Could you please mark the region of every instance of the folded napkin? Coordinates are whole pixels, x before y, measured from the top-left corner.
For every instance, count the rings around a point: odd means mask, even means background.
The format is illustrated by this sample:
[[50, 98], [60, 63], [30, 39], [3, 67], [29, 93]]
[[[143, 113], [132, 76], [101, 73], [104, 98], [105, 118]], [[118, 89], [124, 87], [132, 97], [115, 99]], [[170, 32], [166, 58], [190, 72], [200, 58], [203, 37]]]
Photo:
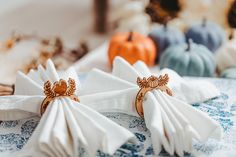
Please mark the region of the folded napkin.
[[[112, 154], [123, 144], [128, 141], [134, 142], [134, 135], [130, 132], [82, 103], [73, 100], [67, 96], [60, 96], [53, 99], [49, 104], [33, 134], [21, 151], [16, 152], [17, 156], [53, 156], [51, 157], [59, 156], [64, 157], [71, 156], [75, 157], [84, 152], [89, 156], [94, 157], [97, 151], [100, 150], [105, 153]], [[11, 96], [6, 96], [0, 97], [0, 120], [16, 120], [41, 114], [41, 105], [45, 98], [43, 92], [45, 92], [43, 86], [46, 81], [53, 82], [60, 81], [53, 85], [52, 91], [56, 92], [66, 92], [58, 89], [65, 89], [63, 88], [57, 88], [57, 86], [63, 87], [64, 83], [58, 79], [68, 80], [70, 78], [75, 80], [76, 90], [71, 85], [69, 80], [67, 85], [66, 83], [67, 94], [72, 87], [75, 91], [75, 95], [77, 95], [80, 88], [78, 85], [80, 85], [75, 71], [72, 67], [64, 72], [57, 72], [52, 62], [48, 60], [45, 70], [42, 66], [39, 66], [37, 71], [31, 70], [28, 75], [19, 72], [17, 76], [15, 88], [15, 95]]]
[[[150, 130], [155, 154], [157, 155], [161, 150], [163, 146], [168, 153], [172, 155], [176, 152], [179, 156], [183, 156], [185, 152], [191, 152], [193, 140], [197, 140], [203, 142], [205, 141], [210, 137], [221, 139], [221, 128], [217, 122], [212, 119], [206, 114], [201, 111], [194, 108], [188, 104], [159, 90], [155, 89], [147, 93], [144, 98], [143, 105], [144, 117], [147, 128]], [[122, 112], [137, 116], [138, 116], [134, 103], [138, 92], [139, 92], [139, 88], [136, 83], [137, 77], [150, 76], [150, 73], [147, 67], [141, 62], [137, 62], [133, 67], [121, 58], [117, 57], [114, 62], [112, 75], [96, 69], [90, 72], [83, 83], [81, 95], [87, 95], [82, 97], [81, 102], [85, 103], [95, 110], [102, 112], [107, 112], [111, 111]], [[203, 88], [193, 89], [197, 86], [191, 87], [186, 84], [186, 88], [182, 87], [184, 82], [177, 74], [169, 70], [164, 70], [169, 74], [170, 80], [170, 84], [177, 89], [172, 91], [174, 96], [179, 94], [177, 97], [190, 101], [204, 100], [205, 98]], [[199, 96], [196, 100], [193, 96], [187, 96], [187, 94], [195, 94]], [[215, 96], [219, 93], [215, 88], [215, 94], [210, 95]], [[190, 93], [175, 93], [177, 92], [181, 92], [182, 90]], [[180, 79], [178, 80], [171, 80], [173, 78]], [[211, 85], [212, 89], [215, 86]]]
[[[200, 80], [190, 81], [186, 79], [184, 79], [180, 76], [174, 71], [166, 68], [166, 69], [161, 70], [158, 74], [153, 74], [155, 75], [159, 75], [168, 74], [170, 79], [169, 78], [168, 86], [170, 87], [174, 94], [173, 96], [179, 99], [191, 104], [196, 103], [203, 102], [212, 98], [219, 96], [220, 94], [219, 90], [211, 83], [206, 81]], [[151, 73], [149, 69], [143, 62], [139, 61], [132, 66], [120, 57], [116, 57], [113, 64], [113, 69], [112, 74], [117, 77], [130, 83], [136, 85], [136, 80], [138, 76], [142, 77], [146, 77], [151, 76]], [[83, 91], [82, 89], [82, 94], [90, 94], [93, 92], [101, 92], [99, 87], [97, 87], [97, 83], [89, 80], [85, 81], [90, 83], [89, 84], [91, 85], [83, 85], [87, 87]], [[105, 80], [104, 85], [106, 85], [107, 89], [103, 89], [103, 91], [110, 90], [119, 90], [126, 89], [127, 86], [123, 86], [122, 84], [119, 84], [120, 79], [117, 83], [110, 83], [106, 81]], [[110, 75], [104, 75], [102, 79], [107, 79], [105, 78], [111, 79]], [[92, 76], [93, 72], [88, 75]], [[115, 78], [111, 80], [115, 80], [118, 78]], [[92, 71], [96, 71], [98, 70], [94, 70]], [[95, 85], [92, 84], [95, 83]], [[98, 79], [100, 78], [95, 78]]]
[[[196, 103], [203, 102], [212, 98], [219, 96], [220, 94], [219, 90], [212, 84], [206, 81], [199, 80], [195, 81], [191, 81], [181, 78], [175, 71], [166, 68], [166, 69], [161, 70], [159, 74], [156, 75], [159, 75], [168, 74], [170, 78], [168, 85], [172, 90], [174, 94], [174, 97], [192, 104], [192, 103]], [[121, 58], [119, 57], [114, 61], [114, 65], [112, 74], [120, 78], [136, 84], [136, 79], [138, 76], [142, 77], [146, 77], [151, 76], [151, 73], [147, 66], [142, 62], [140, 61], [133, 65], [133, 67]], [[127, 73], [131, 75], [127, 76]]]
[[83, 73], [88, 71], [96, 67], [104, 71], [111, 71], [111, 70], [108, 59], [107, 54], [108, 49], [109, 45], [109, 42], [107, 41], [102, 44], [102, 45], [90, 52], [80, 59], [73, 65], [75, 68], [77, 73]]

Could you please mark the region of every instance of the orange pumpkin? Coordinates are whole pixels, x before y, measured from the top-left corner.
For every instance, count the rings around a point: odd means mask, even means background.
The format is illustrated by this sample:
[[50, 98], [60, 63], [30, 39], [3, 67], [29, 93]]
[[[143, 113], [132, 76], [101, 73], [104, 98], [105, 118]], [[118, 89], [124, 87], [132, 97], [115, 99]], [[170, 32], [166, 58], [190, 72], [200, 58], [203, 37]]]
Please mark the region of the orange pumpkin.
[[156, 52], [155, 44], [153, 42], [150, 38], [135, 32], [131, 32], [127, 33], [119, 33], [113, 36], [110, 41], [108, 52], [109, 61], [112, 66], [113, 59], [117, 56], [119, 56], [123, 58], [129, 62], [130, 64], [134, 64], [136, 61], [140, 60], [145, 62], [148, 66], [152, 66], [155, 62]]

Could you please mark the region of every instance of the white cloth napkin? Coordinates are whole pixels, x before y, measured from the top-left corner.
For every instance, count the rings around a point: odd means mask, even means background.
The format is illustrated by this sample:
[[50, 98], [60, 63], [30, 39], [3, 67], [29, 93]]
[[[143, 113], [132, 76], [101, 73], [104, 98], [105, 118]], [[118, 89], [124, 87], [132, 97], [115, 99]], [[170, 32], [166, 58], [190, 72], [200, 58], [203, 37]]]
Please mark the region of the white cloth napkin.
[[[211, 83], [206, 81], [200, 80], [191, 81], [183, 78], [180, 76], [174, 71], [170, 69], [163, 69], [157, 74], [153, 74], [158, 76], [159, 75], [168, 74], [170, 79], [169, 78], [168, 87], [170, 87], [174, 94], [173, 96], [179, 99], [191, 104], [196, 103], [203, 102], [212, 98], [219, 96], [220, 94], [219, 90]], [[147, 77], [151, 76], [151, 73], [149, 69], [143, 62], [140, 61], [136, 62], [132, 67], [130, 64], [120, 57], [116, 57], [114, 61], [112, 74], [113, 74], [112, 78], [109, 74], [108, 77], [105, 73], [102, 79], [106, 79], [106, 77], [113, 80], [117, 80], [117, 77], [121, 79], [117, 82], [111, 82], [109, 81], [104, 84], [107, 88], [107, 90], [120, 90], [128, 88], [119, 83], [119, 81], [132, 83], [130, 85], [136, 84], [136, 80], [138, 76], [141, 77]], [[89, 85], [85, 84], [86, 88], [82, 91], [82, 95], [87, 94], [91, 94], [92, 92], [100, 92], [100, 88], [96, 85], [99, 80], [93, 81], [89, 81], [91, 80], [87, 79], [86, 82], [89, 82]], [[94, 78], [99, 79], [101, 79], [96, 77], [96, 73], [94, 77], [94, 71], [98, 72], [98, 70], [94, 69], [93, 69], [88, 78]], [[113, 76], [117, 76], [114, 79]], [[98, 91], [97, 90], [98, 87]]]
[[111, 71], [111, 69], [109, 63], [107, 54], [109, 43], [110, 42], [104, 42], [102, 45], [90, 52], [83, 57], [75, 63], [74, 64], [73, 66], [75, 67], [77, 73], [82, 73], [87, 72], [95, 67], [100, 69], [104, 71]]
[[[172, 90], [174, 94], [174, 98], [175, 97], [182, 100], [192, 104], [193, 103], [197, 103], [205, 101], [215, 97], [219, 96], [220, 94], [219, 90], [212, 84], [206, 81], [199, 80], [195, 81], [190, 81], [182, 78], [174, 71], [170, 69], [164, 69], [160, 71], [158, 75], [168, 74], [170, 78], [168, 85]], [[132, 66], [124, 60], [122, 58], [118, 57], [114, 62], [114, 66], [112, 74], [118, 77], [128, 81], [136, 84], [136, 80], [138, 76], [143, 77], [147, 77], [151, 76], [151, 72], [148, 68], [143, 62], [139, 61], [135, 64]], [[127, 74], [131, 74], [128, 77]]]
[[[198, 140], [202, 142], [206, 141], [210, 137], [221, 139], [221, 128], [217, 122], [204, 113], [188, 104], [164, 93], [159, 90], [154, 90], [147, 93], [144, 99], [143, 106], [145, 123], [151, 133], [151, 137], [156, 155], [160, 152], [163, 146], [168, 153], [172, 155], [176, 152], [179, 156], [183, 156], [183, 152], [190, 152], [192, 147], [193, 140]], [[87, 95], [82, 97], [81, 102], [85, 103], [96, 110], [101, 112], [108, 111], [124, 112], [133, 115], [138, 116], [134, 104], [135, 98], [140, 88], [136, 84], [136, 80], [138, 76], [150, 76], [150, 73], [147, 67], [141, 62], [137, 62], [133, 67], [121, 58], [117, 57], [114, 62], [112, 75], [96, 69], [89, 73], [83, 84], [81, 95]], [[190, 86], [187, 88], [181, 88], [177, 90], [178, 92], [184, 90], [190, 93], [178, 93], [181, 98], [191, 101], [197, 101], [193, 96], [190, 97], [186, 94], [199, 94], [198, 98], [202, 98], [202, 91], [198, 89], [191, 93]], [[176, 83], [179, 84], [183, 83], [182, 78], [174, 76], [175, 74], [174, 72], [168, 73], [170, 78], [175, 77], [179, 79]], [[175, 80], [169, 82], [175, 87]], [[172, 91], [174, 95], [177, 95], [176, 91]]]
[[[105, 153], [112, 154], [123, 144], [128, 141], [134, 142], [134, 135], [130, 132], [82, 103], [74, 101], [67, 97], [57, 97], [48, 106], [33, 134], [21, 151], [16, 152], [17, 156], [49, 156], [53, 157], [58, 156], [64, 157], [71, 156], [75, 157], [84, 151], [78, 148], [83, 148], [88, 156], [94, 157], [98, 149]], [[71, 68], [64, 72], [57, 72], [52, 62], [48, 60], [45, 70], [42, 66], [39, 66], [37, 71], [31, 71], [27, 76], [22, 73], [18, 73], [15, 89], [15, 95], [0, 97], [0, 120], [16, 120], [40, 114], [40, 110], [41, 104], [45, 97], [43, 94], [43, 85], [48, 79], [52, 83], [61, 79], [68, 80], [68, 78], [72, 78], [75, 80], [77, 87], [76, 95], [78, 95], [79, 83], [77, 75], [74, 69]]]

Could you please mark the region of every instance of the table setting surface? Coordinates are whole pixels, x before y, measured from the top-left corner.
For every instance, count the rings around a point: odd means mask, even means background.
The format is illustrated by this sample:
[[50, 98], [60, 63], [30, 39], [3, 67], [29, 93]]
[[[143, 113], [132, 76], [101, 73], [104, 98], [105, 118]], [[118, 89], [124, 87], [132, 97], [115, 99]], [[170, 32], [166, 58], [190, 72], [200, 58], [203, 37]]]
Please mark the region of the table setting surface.
[[[229, 79], [205, 78], [199, 78], [189, 77], [185, 80], [194, 80], [198, 79], [202, 80], [206, 80], [214, 84], [221, 92], [220, 96], [212, 99], [205, 102], [201, 103], [192, 104], [192, 106], [206, 113], [220, 124], [223, 129], [223, 135], [222, 140], [218, 141], [214, 139], [210, 139], [205, 143], [194, 142], [193, 150], [191, 154], [189, 153], [185, 153], [185, 157], [210, 156], [215, 156], [215, 154], [223, 153], [223, 154], [227, 153], [227, 156], [233, 156], [236, 152], [236, 138], [235, 140], [236, 133], [236, 129], [235, 125], [236, 121], [236, 97], [234, 93], [236, 92], [236, 81]], [[112, 112], [106, 113], [101, 113], [110, 119], [134, 133], [138, 142], [135, 144], [131, 143], [127, 143], [123, 145], [116, 151], [114, 155], [115, 157], [126, 156], [126, 157], [133, 156], [139, 157], [144, 156], [154, 156], [151, 139], [151, 135], [149, 131], [145, 126], [145, 123], [143, 119], [139, 117], [129, 115], [124, 113]], [[14, 121], [5, 121], [1, 122], [0, 127], [0, 152], [9, 152], [18, 151], [22, 149], [27, 142], [30, 137], [40, 121], [40, 117], [32, 117], [26, 119]], [[109, 157], [111, 156], [100, 151], [97, 151], [97, 157]], [[160, 154], [160, 156], [170, 156], [163, 150]], [[80, 78], [81, 83], [83, 83], [84, 76], [78, 78]], [[81, 152], [80, 156], [83, 156], [83, 151], [79, 151]], [[82, 150], [84, 148], [77, 148]]]

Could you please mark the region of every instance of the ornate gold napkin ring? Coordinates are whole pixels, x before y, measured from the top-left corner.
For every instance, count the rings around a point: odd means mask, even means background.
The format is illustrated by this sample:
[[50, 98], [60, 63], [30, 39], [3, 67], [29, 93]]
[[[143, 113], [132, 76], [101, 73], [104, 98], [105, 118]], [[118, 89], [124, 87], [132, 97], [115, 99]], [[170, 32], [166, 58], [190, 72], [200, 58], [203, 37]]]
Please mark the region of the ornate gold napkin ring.
[[146, 93], [153, 90], [158, 89], [162, 91], [167, 93], [168, 95], [172, 96], [172, 91], [166, 86], [169, 80], [169, 78], [168, 74], [163, 75], [165, 76], [160, 75], [159, 77], [153, 76], [153, 75], [146, 79], [145, 76], [142, 80], [139, 76], [137, 79], [137, 84], [140, 88], [139, 92], [137, 94], [135, 102], [135, 106], [138, 114], [142, 117], [144, 116], [142, 104]]
[[50, 102], [52, 101], [57, 97], [68, 97], [73, 100], [79, 102], [79, 101], [78, 97], [74, 94], [76, 90], [76, 84], [74, 79], [69, 78], [68, 83], [67, 85], [67, 82], [65, 80], [61, 79], [60, 80], [55, 82], [52, 88], [51, 86], [51, 82], [49, 81], [45, 82], [44, 85], [44, 93], [46, 96], [46, 97], [43, 101], [41, 105], [40, 112], [42, 116]]

